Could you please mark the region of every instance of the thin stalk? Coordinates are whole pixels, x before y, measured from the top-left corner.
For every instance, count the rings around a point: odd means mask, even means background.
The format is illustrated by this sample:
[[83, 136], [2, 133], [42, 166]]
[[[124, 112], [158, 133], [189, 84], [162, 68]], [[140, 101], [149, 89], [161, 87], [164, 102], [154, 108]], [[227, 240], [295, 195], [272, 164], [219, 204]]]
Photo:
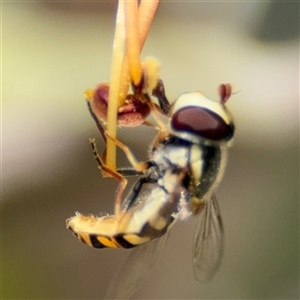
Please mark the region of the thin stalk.
[[[139, 51], [141, 52], [145, 42], [150, 29], [151, 24], [157, 9], [160, 0], [146, 1], [148, 0], [142, 0], [139, 7], [138, 12], [138, 26], [139, 32], [138, 36], [139, 44]], [[127, 47], [126, 53], [123, 62], [121, 74], [121, 79], [119, 94], [120, 98], [119, 99], [119, 105], [122, 105], [124, 103], [131, 81], [129, 67], [130, 63], [129, 62], [130, 51], [134, 51], [136, 54], [136, 50], [132, 50], [132, 48]], [[140, 58], [140, 52], [137, 57]], [[136, 72], [140, 72], [138, 69]], [[126, 34], [127, 36], [127, 31]]]
[[[140, 59], [140, 54], [146, 39], [159, 2], [159, 0], [147, 1], [149, 0], [142, 0], [138, 8], [138, 1], [133, 1], [119, 0], [116, 22], [116, 26], [114, 39], [112, 60], [110, 80], [110, 85], [108, 107], [108, 118], [107, 131], [111, 137], [116, 138], [117, 126], [117, 115], [118, 107], [124, 104], [131, 81], [136, 85], [140, 82], [142, 74], [142, 69]], [[116, 170], [116, 146], [109, 138], [107, 141], [107, 164], [110, 169]], [[125, 46], [125, 38], [127, 43], [127, 48], [124, 56]]]
[[[117, 113], [119, 101], [119, 97], [120, 77], [122, 67], [122, 63], [124, 55], [125, 45], [125, 22], [124, 18], [125, 14], [124, 7], [124, 0], [119, 0], [117, 15], [116, 20], [116, 25], [114, 38], [112, 59], [110, 79], [110, 85], [108, 105], [108, 118], [107, 131], [111, 137], [116, 137], [117, 127]], [[113, 170], [116, 170], [116, 147], [114, 143], [109, 139], [107, 141], [107, 160], [106, 162], [108, 167]]]
[[126, 38], [127, 50], [128, 48], [127, 54], [129, 65], [129, 69], [130, 75], [134, 84], [138, 85], [141, 79], [141, 68], [140, 55], [141, 49], [140, 51], [139, 30], [138, 5], [137, 1], [125, 1], [125, 18]]

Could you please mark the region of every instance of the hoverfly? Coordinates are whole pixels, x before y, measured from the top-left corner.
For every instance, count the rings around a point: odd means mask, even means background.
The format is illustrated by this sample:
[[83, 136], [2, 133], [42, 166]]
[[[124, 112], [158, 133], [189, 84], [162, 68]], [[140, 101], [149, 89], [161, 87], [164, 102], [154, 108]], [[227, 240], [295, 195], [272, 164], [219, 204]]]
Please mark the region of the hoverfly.
[[[159, 128], [146, 120], [146, 119], [152, 111], [154, 117], [161, 127], [163, 126], [157, 114], [158, 110], [162, 115], [166, 115], [170, 107], [169, 103], [165, 95], [164, 86], [162, 80], [158, 79], [157, 84], [149, 93], [148, 83], [149, 79], [147, 75], [143, 74], [140, 84], [136, 86], [132, 83], [132, 92], [126, 96], [125, 103], [118, 109], [117, 120], [118, 126], [129, 127], [135, 127], [141, 125], [143, 125], [155, 128], [159, 130]], [[93, 91], [87, 90], [85, 93], [86, 100], [89, 112], [94, 120], [103, 139], [106, 144], [106, 133], [103, 125], [107, 122], [109, 94], [109, 85], [105, 83], [101, 83], [97, 85]], [[151, 96], [157, 99], [159, 105], [154, 104], [151, 100]]]
[[[195, 279], [208, 282], [215, 274], [221, 261], [223, 249], [223, 226], [216, 198], [214, 192], [222, 177], [225, 169], [228, 144], [234, 133], [234, 126], [232, 118], [225, 105], [231, 93], [231, 85], [221, 85], [219, 89], [220, 101], [216, 102], [208, 99], [200, 92], [185, 93], [179, 96], [170, 107], [166, 106], [165, 111], [170, 119], [167, 130], [162, 129], [158, 134], [150, 150], [150, 158], [147, 162], [139, 163], [129, 149], [119, 141], [108, 136], [123, 150], [131, 164], [133, 168], [119, 169], [115, 172], [107, 168], [98, 153], [93, 139], [90, 140], [94, 155], [101, 169], [120, 181], [116, 198], [115, 215], [101, 217], [77, 215], [67, 220], [67, 226], [79, 240], [94, 248], [130, 248], [137, 247], [134, 254], [130, 255], [128, 262], [135, 263], [136, 269], [132, 277], [124, 276], [127, 271], [127, 262], [115, 279], [119, 286], [113, 289], [121, 292], [123, 298], [128, 297], [133, 294], [137, 284], [149, 270], [157, 256], [161, 253], [168, 232], [176, 220], [187, 214], [200, 214], [199, 221], [196, 227], [193, 246], [193, 263]], [[122, 196], [126, 183], [125, 177], [134, 175], [140, 176], [126, 199], [122, 203]], [[142, 268], [136, 261], [145, 262]]]

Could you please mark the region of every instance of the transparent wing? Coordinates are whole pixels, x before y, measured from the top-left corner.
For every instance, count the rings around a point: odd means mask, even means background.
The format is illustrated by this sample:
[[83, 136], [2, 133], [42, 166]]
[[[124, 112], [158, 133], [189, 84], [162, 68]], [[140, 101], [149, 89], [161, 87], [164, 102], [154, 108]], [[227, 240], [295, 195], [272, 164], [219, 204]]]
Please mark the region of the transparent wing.
[[222, 258], [224, 245], [223, 226], [216, 197], [213, 193], [211, 198], [206, 202], [204, 207], [200, 214], [198, 222], [195, 231], [193, 247], [193, 263], [194, 275], [197, 281], [201, 281], [206, 282], [213, 278], [220, 265]]
[[168, 236], [168, 231], [165, 235], [150, 242], [143, 245], [137, 247], [133, 249], [119, 271], [112, 280], [104, 299], [129, 299], [133, 294], [137, 292], [141, 284], [146, 277], [152, 269], [155, 263], [161, 256], [163, 252], [164, 246], [167, 240]]

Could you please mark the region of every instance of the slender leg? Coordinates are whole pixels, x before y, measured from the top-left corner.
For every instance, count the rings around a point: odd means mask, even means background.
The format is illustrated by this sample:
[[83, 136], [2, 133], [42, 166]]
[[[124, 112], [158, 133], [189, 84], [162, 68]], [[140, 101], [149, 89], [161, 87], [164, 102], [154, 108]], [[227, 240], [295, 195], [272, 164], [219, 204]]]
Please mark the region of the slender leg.
[[162, 129], [160, 127], [148, 121], [144, 121], [142, 124], [142, 125], [152, 128], [157, 129], [155, 130], [159, 131]]
[[140, 176], [146, 175], [144, 171], [136, 171], [136, 169], [132, 167], [127, 167], [125, 168], [117, 168], [117, 173], [118, 173], [125, 177]]
[[128, 147], [115, 138], [111, 137], [107, 132], [106, 134], [107, 138], [111, 139], [116, 145], [122, 149], [130, 163], [134, 167], [136, 171], [144, 171], [149, 167], [149, 163], [147, 162], [138, 162], [134, 156], [134, 155]]
[[117, 189], [115, 203], [115, 215], [118, 221], [119, 220], [121, 219], [121, 212], [122, 196], [124, 191], [127, 184], [127, 179], [117, 172], [112, 170], [109, 168], [107, 166], [102, 160], [98, 153], [96, 146], [95, 139], [89, 139], [93, 152], [95, 158], [99, 165], [99, 169], [105, 172], [114, 178], [119, 181], [119, 185]]
[[91, 105], [89, 101], [87, 99], [87, 103], [88, 109], [91, 115], [94, 120], [99, 131], [106, 145], [107, 141], [107, 139], [105, 133], [105, 129], [104, 129], [102, 124], [95, 114], [94, 113], [91, 107]]
[[[122, 149], [126, 156], [129, 161], [136, 171], [144, 171], [149, 167], [149, 163], [147, 162], [138, 162], [135, 157], [134, 155], [128, 147], [121, 142], [115, 138], [111, 137], [106, 131], [106, 137], [112, 140], [118, 147]], [[159, 126], [156, 126], [146, 121], [143, 123], [144, 125], [154, 127], [159, 131], [158, 136], [156, 140], [160, 139], [159, 140], [167, 135], [167, 130], [164, 124], [159, 117], [157, 108], [155, 104], [151, 102], [150, 101], [148, 105], [149, 105], [156, 121]]]
[[162, 131], [167, 131], [165, 124], [163, 123], [158, 114], [158, 110], [159, 111], [157, 107], [154, 103], [150, 102], [148, 104], [150, 108], [154, 118], [157, 123]]
[[165, 92], [163, 83], [161, 79], [159, 79], [156, 88], [152, 91], [152, 95], [156, 97], [158, 100], [160, 106], [162, 110], [165, 115], [168, 115], [170, 109], [170, 105], [168, 100], [165, 95]]
[[[107, 143], [107, 139], [105, 134], [105, 130], [102, 123], [97, 117], [94, 113], [91, 107], [90, 101], [87, 98], [87, 103], [88, 109], [91, 115], [94, 120], [99, 131], [105, 143], [106, 145]], [[105, 148], [102, 153], [102, 161], [105, 162], [106, 162], [106, 159], [107, 149]]]
[[138, 198], [138, 196], [143, 186], [143, 184], [150, 182], [150, 179], [147, 177], [141, 177], [134, 185], [130, 194], [126, 200], [123, 206], [124, 211], [127, 211], [134, 203]]
[[[149, 102], [150, 106], [151, 110], [155, 110], [155, 112], [153, 112], [154, 117], [159, 125], [159, 126], [156, 125], [150, 122], [145, 120], [142, 124], [142, 125], [156, 129], [157, 131], [161, 131], [162, 130], [161, 126], [163, 126], [164, 129], [164, 126], [162, 122], [160, 120], [158, 116], [157, 111], [158, 111], [163, 114], [163, 112], [160, 107], [158, 107], [154, 104], [150, 104], [152, 102]], [[107, 144], [106, 130], [105, 129], [103, 126], [102, 122], [99, 120], [92, 110], [90, 102], [87, 99], [87, 103], [88, 109], [91, 115], [94, 120], [99, 131], [104, 141], [105, 145]], [[103, 162], [106, 162], [107, 148], [105, 148], [102, 153], [102, 155], [101, 157]]]

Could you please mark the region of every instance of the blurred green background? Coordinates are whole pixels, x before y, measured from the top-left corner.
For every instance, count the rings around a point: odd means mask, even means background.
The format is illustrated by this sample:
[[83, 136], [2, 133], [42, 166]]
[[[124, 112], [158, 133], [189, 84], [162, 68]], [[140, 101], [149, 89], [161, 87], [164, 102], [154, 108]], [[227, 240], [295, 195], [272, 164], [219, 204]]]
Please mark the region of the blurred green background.
[[[195, 219], [179, 223], [173, 228], [163, 256], [135, 295], [137, 299], [299, 299], [299, 2], [161, 2], [141, 57], [155, 56], [161, 63], [160, 75], [165, 84], [167, 96], [171, 102], [182, 92], [200, 90], [208, 97], [216, 99], [218, 84], [230, 82], [238, 93], [232, 96], [228, 104], [236, 121], [235, 143], [230, 151], [228, 168], [217, 193], [225, 225], [226, 235], [225, 255], [221, 269], [215, 278], [207, 284], [197, 283], [193, 277], [191, 252]], [[101, 178], [87, 140], [96, 136], [99, 150], [104, 146], [86, 107], [83, 92], [101, 82], [107, 82], [109, 77], [116, 2], [39, 2], [2, 2], [2, 206], [1, 210], [2, 224], [2, 299], [100, 299], [129, 251], [123, 250], [94, 250], [78, 242], [65, 227], [65, 220], [77, 211], [84, 213], [112, 212], [117, 181]], [[117, 136], [132, 148], [139, 159], [145, 160], [148, 146], [155, 134], [150, 128], [120, 129]], [[118, 161], [119, 166], [129, 165], [121, 152]]]

